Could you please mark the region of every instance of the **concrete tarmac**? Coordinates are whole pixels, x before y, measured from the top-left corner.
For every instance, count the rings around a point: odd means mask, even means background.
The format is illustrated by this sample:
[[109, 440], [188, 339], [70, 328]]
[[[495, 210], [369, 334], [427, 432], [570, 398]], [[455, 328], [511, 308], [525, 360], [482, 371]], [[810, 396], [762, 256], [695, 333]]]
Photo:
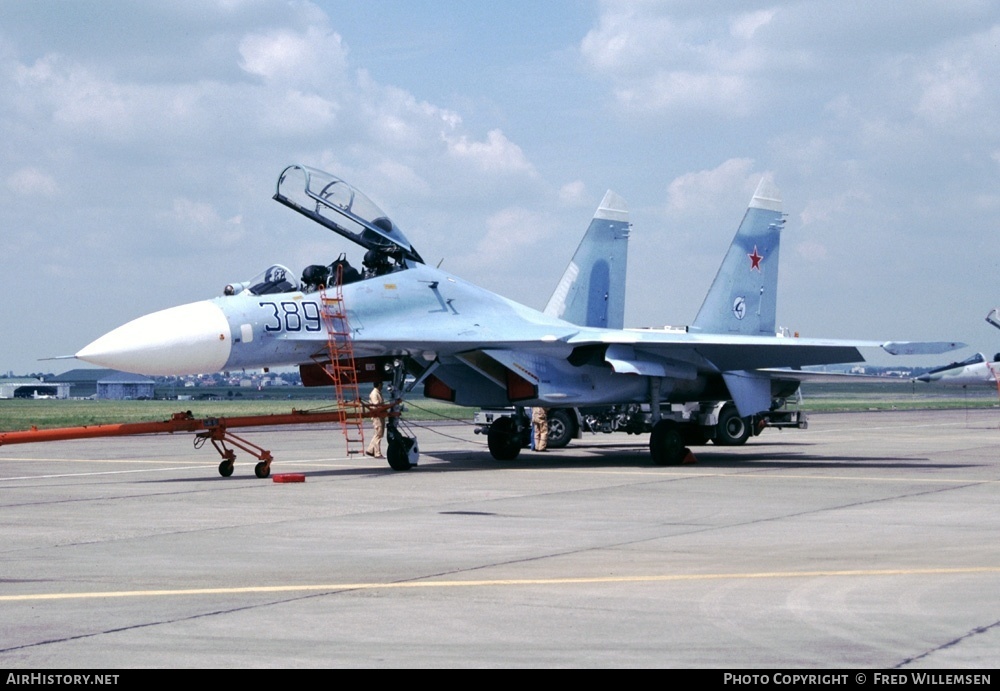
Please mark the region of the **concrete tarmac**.
[[253, 477], [253, 460], [241, 453], [233, 477], [221, 478], [213, 449], [193, 450], [191, 435], [94, 440], [0, 447], [0, 668], [28, 670], [67, 668], [543, 667], [852, 668], [880, 669], [995, 668], [1000, 657], [1000, 410], [813, 414], [808, 431], [768, 431], [741, 448], [696, 447], [697, 465], [655, 468], [648, 459], [646, 436], [589, 435], [549, 454], [525, 451], [516, 462], [495, 462], [469, 425], [415, 427], [422, 453], [420, 467], [400, 473], [371, 458], [346, 458], [340, 430], [324, 426], [247, 431], [244, 436], [273, 451], [272, 473], [305, 473], [304, 484], [279, 484]]

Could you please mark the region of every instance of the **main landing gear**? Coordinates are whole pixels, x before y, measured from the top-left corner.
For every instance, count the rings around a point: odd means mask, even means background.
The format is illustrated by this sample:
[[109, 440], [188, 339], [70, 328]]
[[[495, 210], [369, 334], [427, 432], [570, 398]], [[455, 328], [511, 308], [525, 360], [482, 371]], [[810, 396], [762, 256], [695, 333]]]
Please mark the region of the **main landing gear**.
[[662, 419], [652, 427], [649, 444], [650, 454], [655, 465], [675, 465], [683, 463], [690, 451], [685, 445], [684, 434], [679, 424], [672, 420]]
[[488, 449], [495, 460], [508, 461], [515, 460], [518, 456], [522, 447], [527, 445], [530, 438], [530, 425], [523, 409], [519, 408], [514, 415], [497, 417], [490, 426], [487, 435]]
[[751, 418], [744, 418], [740, 417], [735, 405], [727, 402], [720, 413], [716, 436], [714, 441], [717, 445], [728, 446], [735, 446], [745, 444], [752, 434]]

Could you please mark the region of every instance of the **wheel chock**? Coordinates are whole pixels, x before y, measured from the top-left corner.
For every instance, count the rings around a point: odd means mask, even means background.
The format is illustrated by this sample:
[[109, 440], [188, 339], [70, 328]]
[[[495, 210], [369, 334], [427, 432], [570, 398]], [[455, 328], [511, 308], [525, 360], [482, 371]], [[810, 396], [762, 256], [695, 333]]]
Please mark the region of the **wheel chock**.
[[300, 483], [305, 482], [305, 475], [300, 473], [285, 473], [281, 474], [274, 474], [272, 477], [274, 483]]
[[684, 464], [693, 464], [697, 463], [697, 459], [690, 449], [685, 447], [683, 451], [684, 454], [681, 463]]

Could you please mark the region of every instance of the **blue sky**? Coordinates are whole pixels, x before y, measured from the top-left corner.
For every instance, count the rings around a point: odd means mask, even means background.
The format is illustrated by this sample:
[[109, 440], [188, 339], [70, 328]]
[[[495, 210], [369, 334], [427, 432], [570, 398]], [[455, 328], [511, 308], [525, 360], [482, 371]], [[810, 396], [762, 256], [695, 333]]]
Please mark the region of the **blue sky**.
[[782, 191], [788, 220], [783, 240], [778, 322], [808, 337], [961, 340], [992, 355], [1000, 343], [982, 317], [1000, 301], [997, 279], [1000, 262], [1000, 7], [984, 1], [886, 3], [882, 2], [292, 2], [237, 0], [158, 3], [35, 0], [0, 3], [0, 213], [4, 335], [0, 371], [62, 371], [74, 363], [39, 363], [39, 357], [71, 353], [112, 328], [149, 311], [221, 294], [222, 287], [280, 261], [296, 270], [329, 260], [348, 247], [270, 199], [278, 173], [290, 162], [322, 167], [357, 185], [386, 208], [426, 260], [533, 307], [542, 308], [606, 189], [613, 189], [629, 202], [632, 223], [626, 320], [628, 325], [684, 324], [693, 319], [760, 177], [770, 176]]

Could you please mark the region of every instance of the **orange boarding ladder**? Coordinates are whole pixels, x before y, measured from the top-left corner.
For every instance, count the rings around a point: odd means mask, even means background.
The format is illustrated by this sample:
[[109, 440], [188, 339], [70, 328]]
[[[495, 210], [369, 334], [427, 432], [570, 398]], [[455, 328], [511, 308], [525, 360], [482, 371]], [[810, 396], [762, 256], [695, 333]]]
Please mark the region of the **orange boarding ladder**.
[[343, 298], [343, 267], [338, 264], [334, 278], [333, 295], [329, 295], [326, 286], [321, 287], [320, 304], [322, 317], [327, 329], [328, 339], [327, 343], [330, 362], [323, 368], [334, 383], [340, 423], [345, 437], [348, 455], [363, 454], [365, 447], [362, 412], [364, 412], [359, 389], [350, 328]]

